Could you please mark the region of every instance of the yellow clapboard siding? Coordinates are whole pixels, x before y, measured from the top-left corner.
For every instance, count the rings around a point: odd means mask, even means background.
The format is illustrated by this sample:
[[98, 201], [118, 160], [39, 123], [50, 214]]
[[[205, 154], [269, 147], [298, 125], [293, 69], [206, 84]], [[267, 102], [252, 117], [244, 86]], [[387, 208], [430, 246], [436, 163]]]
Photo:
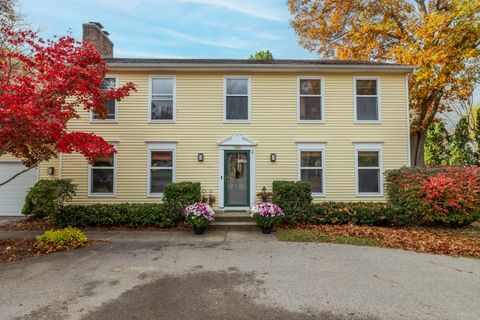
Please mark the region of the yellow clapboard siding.
[[[200, 181], [204, 190], [212, 190], [218, 196], [218, 141], [237, 132], [256, 142], [256, 193], [265, 185], [270, 191], [272, 180], [297, 180], [297, 142], [326, 142], [326, 196], [318, 199], [332, 201], [384, 201], [385, 197], [356, 197], [355, 192], [355, 171], [354, 142], [383, 142], [383, 169], [388, 170], [408, 164], [408, 152], [405, 74], [370, 74], [380, 78], [381, 104], [381, 124], [354, 124], [353, 77], [366, 74], [326, 73], [318, 74], [266, 73], [170, 72], [164, 75], [176, 75], [176, 123], [148, 123], [148, 91], [149, 75], [163, 75], [158, 72], [111, 72], [119, 76], [120, 84], [132, 81], [138, 85], [138, 91], [119, 103], [118, 124], [90, 124], [87, 112], [80, 110], [81, 119], [70, 122], [70, 130], [94, 132], [109, 141], [118, 141], [117, 184], [116, 197], [87, 197], [88, 164], [80, 155], [62, 155], [62, 177], [71, 179], [80, 186], [73, 202], [94, 202], [159, 201], [159, 198], [147, 197], [147, 141], [177, 142], [176, 157], [176, 181]], [[251, 122], [241, 124], [223, 123], [223, 84], [225, 75], [247, 75], [251, 77]], [[311, 124], [297, 123], [297, 79], [299, 75], [324, 76], [324, 108], [325, 124]], [[197, 153], [204, 153], [205, 162], [197, 162]], [[277, 162], [270, 162], [270, 153], [277, 153]], [[42, 169], [40, 175], [44, 176], [46, 171]]]

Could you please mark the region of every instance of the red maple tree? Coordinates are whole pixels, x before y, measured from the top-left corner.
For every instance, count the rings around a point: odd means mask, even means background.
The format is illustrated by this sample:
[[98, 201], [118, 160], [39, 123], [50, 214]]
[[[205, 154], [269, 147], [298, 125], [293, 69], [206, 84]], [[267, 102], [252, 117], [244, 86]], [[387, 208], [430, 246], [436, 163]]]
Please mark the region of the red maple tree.
[[91, 43], [81, 43], [68, 36], [61, 37], [46, 41], [40, 38], [37, 33], [30, 30], [17, 30], [7, 27], [0, 27], [0, 50], [0, 156], [9, 153], [21, 160], [27, 168], [4, 181], [0, 181], [0, 187], [20, 174], [55, 156], [60, 152], [67, 153], [78, 152], [91, 162], [95, 156], [115, 152], [114, 147], [99, 136], [86, 132], [69, 132], [67, 126], [69, 120], [79, 118], [78, 112], [80, 108], [97, 112], [101, 118], [106, 116], [105, 102], [114, 99], [119, 101], [137, 89], [134, 83], [128, 83], [117, 88], [102, 91], [102, 83], [108, 71], [107, 65]]

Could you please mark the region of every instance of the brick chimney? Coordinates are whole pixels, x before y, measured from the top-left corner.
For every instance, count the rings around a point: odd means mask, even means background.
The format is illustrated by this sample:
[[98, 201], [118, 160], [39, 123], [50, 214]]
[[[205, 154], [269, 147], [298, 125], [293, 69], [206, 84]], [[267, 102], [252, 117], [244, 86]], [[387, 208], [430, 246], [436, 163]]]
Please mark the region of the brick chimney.
[[92, 43], [103, 58], [113, 58], [113, 42], [109, 38], [109, 33], [105, 30], [103, 30], [102, 24], [98, 22], [89, 22], [83, 24], [83, 42], [87, 42], [87, 41]]

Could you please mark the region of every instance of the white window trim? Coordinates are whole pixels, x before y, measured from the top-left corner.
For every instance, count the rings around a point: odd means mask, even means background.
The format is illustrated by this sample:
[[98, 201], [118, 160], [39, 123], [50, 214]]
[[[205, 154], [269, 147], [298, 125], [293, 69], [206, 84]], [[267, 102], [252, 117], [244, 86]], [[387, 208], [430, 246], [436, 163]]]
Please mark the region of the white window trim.
[[[353, 76], [353, 83], [354, 117], [354, 124], [381, 124], [382, 120], [381, 115], [381, 78], [374, 76]], [[377, 97], [378, 120], [357, 120], [357, 97]], [[377, 95], [357, 95], [357, 80], [377, 80]]]
[[[355, 143], [355, 170], [356, 192], [356, 196], [361, 197], [374, 197], [383, 196], [384, 191], [383, 182], [383, 166], [382, 143]], [[379, 191], [381, 192], [375, 193], [359, 193], [359, 180], [358, 173], [360, 168], [362, 168], [358, 166], [358, 151], [373, 151], [378, 152], [379, 162], [379, 167], [378, 165], [379, 173]], [[373, 166], [368, 168], [374, 168]]]
[[[109, 143], [113, 145], [117, 151], [117, 152], [114, 153], [113, 180], [113, 192], [111, 193], [96, 193], [92, 192], [91, 187], [92, 187], [91, 182], [92, 184], [92, 171], [93, 167], [90, 163], [88, 166], [88, 197], [116, 197], [117, 193], [117, 160], [118, 147], [118, 143], [110, 142]], [[95, 169], [111, 169], [111, 167], [95, 167]]]
[[[163, 197], [163, 193], [150, 193], [151, 187], [151, 171], [150, 173], [151, 165], [151, 151], [172, 151], [172, 183], [176, 182], [176, 143], [148, 143], [147, 164], [147, 197]], [[161, 170], [163, 169], [158, 169]]]
[[[296, 101], [297, 105], [297, 123], [317, 124], [321, 123], [319, 124], [325, 123], [325, 114], [324, 109], [325, 111], [324, 96], [324, 77], [322, 76], [298, 76], [297, 79]], [[301, 98], [300, 89], [300, 81], [303, 80], [310, 80], [308, 79], [319, 80], [320, 80], [320, 87], [321, 85], [320, 95], [301, 95], [303, 96], [316, 97], [320, 96], [321, 100], [321, 120], [304, 120], [300, 119], [300, 96]]]
[[[224, 76], [223, 87], [223, 122], [226, 123], [250, 123], [251, 121], [251, 76], [244, 76], [240, 75], [230, 76], [226, 75]], [[227, 111], [226, 113], [227, 95], [227, 79], [246, 79], [248, 83], [247, 85], [248, 91], [247, 90], [248, 104], [248, 119], [244, 120], [227, 119], [226, 117]], [[243, 94], [241, 95], [236, 95], [239, 96], [244, 96]], [[228, 95], [231, 96], [236, 96], [234, 95]]]
[[[326, 160], [326, 152], [325, 154], [326, 144], [324, 143], [297, 143], [297, 180], [301, 182], [301, 151], [318, 151], [322, 152], [322, 183], [323, 189], [321, 193], [317, 192], [312, 192], [312, 197], [325, 197], [327, 193], [326, 192], [326, 168], [325, 164]], [[309, 168], [314, 168], [312, 167], [306, 167]], [[314, 167], [317, 169], [319, 167]]]
[[[175, 123], [176, 121], [176, 76], [174, 75], [150, 75], [149, 78], [148, 87], [149, 85], [148, 92], [148, 122], [151, 123]], [[172, 113], [172, 119], [152, 119], [151, 115], [152, 101], [152, 80], [155, 79], [173, 79], [173, 89], [172, 96], [173, 100]]]
[[[100, 124], [104, 123], [108, 123], [110, 124], [114, 123], [118, 123], [118, 109], [119, 101], [115, 100], [115, 118], [113, 119], [94, 119], [92, 110], [90, 110], [89, 115], [89, 119], [90, 123]], [[117, 75], [106, 75], [105, 78], [115, 78], [115, 88], [119, 88], [119, 76]]]

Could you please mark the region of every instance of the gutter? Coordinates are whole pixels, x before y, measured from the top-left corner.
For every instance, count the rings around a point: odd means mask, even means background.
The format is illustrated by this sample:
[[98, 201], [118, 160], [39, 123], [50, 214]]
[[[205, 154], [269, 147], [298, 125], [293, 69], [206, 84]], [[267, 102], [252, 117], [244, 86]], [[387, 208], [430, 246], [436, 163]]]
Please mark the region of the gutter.
[[323, 72], [327, 71], [344, 72], [384, 72], [407, 73], [413, 73], [418, 67], [407, 65], [390, 65], [386, 64], [380, 65], [357, 64], [359, 65], [347, 64], [327, 64], [323, 65], [313, 64], [240, 64], [215, 64], [207, 63], [203, 64], [193, 63], [145, 63], [113, 62], [108, 64], [109, 68], [117, 70], [142, 71], [153, 70], [176, 71], [231, 71], [270, 72], [297, 72], [301, 71], [314, 72]]

